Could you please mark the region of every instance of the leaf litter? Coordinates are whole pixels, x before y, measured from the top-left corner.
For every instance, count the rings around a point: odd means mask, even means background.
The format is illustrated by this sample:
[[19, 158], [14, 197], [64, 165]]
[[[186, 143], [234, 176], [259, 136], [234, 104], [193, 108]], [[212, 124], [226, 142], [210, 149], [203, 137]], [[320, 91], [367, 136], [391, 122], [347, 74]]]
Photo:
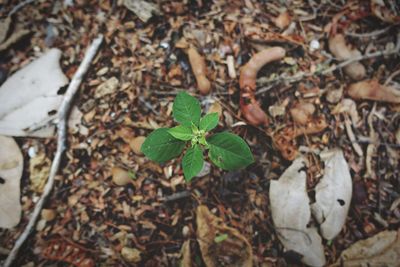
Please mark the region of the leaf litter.
[[[227, 4], [223, 1], [147, 1], [151, 6], [145, 14], [136, 8], [128, 9], [125, 2], [140, 4], [145, 1], [88, 2], [77, 1], [67, 4], [36, 1], [15, 13], [9, 26], [4, 27], [6, 39], [10, 39], [14, 31], [28, 30], [33, 33], [14, 40], [1, 52], [0, 73], [9, 79], [53, 47], [63, 52], [53, 69], [62, 69], [64, 85], [76, 70], [90, 41], [101, 31], [107, 41], [84, 79], [75, 103], [81, 114], [75, 112], [73, 124], [79, 127], [69, 132], [67, 151], [52, 194], [44, 208], [56, 217], [40, 223], [38, 230], [28, 239], [29, 244], [18, 259], [17, 265], [57, 264], [61, 259], [52, 244], [64, 241], [79, 252], [83, 259], [103, 265], [176, 266], [181, 262], [181, 247], [185, 243], [185, 265], [205, 266], [198, 240], [195, 207], [204, 202], [226, 226], [236, 230], [248, 240], [254, 266], [292, 266], [301, 264], [302, 256], [284, 246], [294, 237], [309, 244], [307, 235], [277, 227], [271, 215], [272, 200], [268, 195], [272, 185], [300, 157], [308, 160], [301, 197], [309, 200], [303, 208], [310, 213], [310, 218], [301, 223], [303, 231], [318, 230], [314, 239], [327, 264], [339, 263], [343, 251], [359, 240], [364, 240], [387, 230], [398, 229], [400, 220], [399, 190], [397, 185], [399, 172], [399, 108], [395, 101], [400, 81], [398, 73], [398, 8], [389, 1], [342, 2], [338, 1], [321, 2], [295, 1], [289, 5], [251, 0]], [[245, 170], [225, 172], [213, 166], [186, 185], [179, 162], [174, 160], [160, 165], [147, 160], [140, 152], [141, 141], [154, 129], [175, 126], [171, 118], [173, 98], [181, 91], [189, 92], [201, 101], [202, 109], [220, 114], [217, 131], [230, 130], [247, 140], [256, 162]], [[329, 197], [318, 209], [319, 218], [310, 206], [316, 203], [318, 186], [328, 177], [330, 160], [323, 157], [323, 153], [339, 147], [351, 173], [352, 197], [340, 195], [345, 204]], [[54, 128], [48, 123], [53, 113], [39, 105], [19, 116], [30, 123], [25, 115], [43, 112], [37, 124], [18, 127], [9, 135], [27, 135], [27, 129], [36, 129], [34, 136], [48, 136], [44, 139], [16, 138], [24, 157], [36, 146], [45, 147], [46, 158], [51, 159], [55, 151]], [[11, 230], [0, 229], [0, 262], [25, 226], [39, 195], [29, 185], [29, 164], [25, 164], [21, 187], [22, 221]], [[252, 75], [255, 87], [251, 92], [240, 87], [240, 77], [244, 68], [258, 52], [278, 46], [286, 50], [283, 58], [258, 67]], [[196, 71], [187, 54], [188, 47], [195, 48], [200, 57], [198, 69], [205, 74], [212, 90], [200, 96]], [[330, 218], [340, 213], [331, 229], [336, 236], [329, 241], [322, 237], [322, 224], [331, 225]], [[114, 184], [112, 172], [114, 166], [122, 169], [124, 178], [132, 179], [124, 185]], [[17, 99], [14, 89], [0, 98], [4, 104]], [[16, 1], [12, 1], [2, 9], [2, 18], [6, 18]], [[219, 246], [227, 245], [224, 233], [215, 235]], [[342, 193], [331, 180], [329, 192]], [[15, 119], [7, 124], [10, 129], [20, 124]], [[339, 181], [348, 185], [348, 176], [342, 175]], [[48, 28], [52, 29], [51, 41], [46, 40]], [[393, 238], [385, 234], [380, 239], [392, 242]], [[335, 54], [338, 46], [346, 55]], [[362, 71], [353, 76], [354, 66]], [[56, 94], [62, 85], [50, 91]], [[47, 74], [46, 82], [53, 76]]]

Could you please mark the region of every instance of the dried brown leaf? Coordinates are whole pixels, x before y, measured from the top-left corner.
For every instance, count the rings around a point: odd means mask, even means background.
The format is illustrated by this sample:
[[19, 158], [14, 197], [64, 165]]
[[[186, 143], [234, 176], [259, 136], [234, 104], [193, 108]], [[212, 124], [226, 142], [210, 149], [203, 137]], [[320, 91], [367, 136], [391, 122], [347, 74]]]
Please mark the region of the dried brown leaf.
[[[333, 55], [339, 60], [347, 60], [361, 55], [360, 51], [355, 48], [351, 48], [346, 42], [343, 34], [337, 34], [329, 39], [329, 48]], [[366, 70], [364, 66], [359, 62], [354, 62], [344, 67], [345, 73], [350, 77], [355, 80], [360, 80], [366, 76]]]
[[[231, 227], [225, 225], [221, 219], [212, 214], [206, 206], [200, 205], [197, 209], [197, 215], [196, 219], [197, 225], [197, 238], [204, 261], [207, 267], [227, 266], [248, 267], [252, 267], [252, 250], [251, 246], [245, 237], [237, 230]], [[224, 234], [228, 235], [226, 239], [220, 242], [216, 242], [215, 238], [220, 235], [224, 235]]]
[[387, 86], [379, 84], [379, 82], [375, 80], [367, 80], [351, 84], [347, 89], [348, 94], [354, 99], [359, 100], [370, 100], [386, 102], [393, 103], [400, 103], [400, 90], [399, 90], [392, 86]]
[[383, 231], [370, 238], [356, 242], [350, 247], [344, 251], [342, 253], [338, 261], [330, 267], [338, 266], [353, 267], [374, 266], [378, 267], [391, 266], [400, 266], [400, 240], [399, 231]]

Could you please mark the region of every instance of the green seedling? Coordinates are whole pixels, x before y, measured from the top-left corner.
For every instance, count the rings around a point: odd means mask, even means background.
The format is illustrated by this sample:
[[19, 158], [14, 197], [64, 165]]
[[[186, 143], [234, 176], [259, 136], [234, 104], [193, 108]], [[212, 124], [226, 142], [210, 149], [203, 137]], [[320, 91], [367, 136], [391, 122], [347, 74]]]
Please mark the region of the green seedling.
[[179, 156], [187, 146], [186, 152], [182, 159], [182, 168], [186, 181], [190, 181], [202, 170], [204, 162], [204, 154], [208, 149], [208, 158], [218, 167], [225, 170], [235, 170], [246, 167], [254, 161], [252, 154], [249, 147], [243, 139], [236, 135], [228, 132], [223, 132], [208, 136], [208, 132], [215, 128], [218, 124], [219, 118], [218, 113], [213, 113], [207, 114], [201, 117], [201, 109], [199, 101], [185, 92], [181, 92], [176, 97], [173, 106], [173, 117], [180, 125], [170, 128], [162, 128], [154, 130], [146, 139], [141, 148], [145, 156], [154, 161], [161, 163], [172, 159]]
[[221, 235], [217, 235], [214, 239], [215, 244], [216, 243], [220, 243], [224, 241], [228, 238], [228, 234], [219, 234]]

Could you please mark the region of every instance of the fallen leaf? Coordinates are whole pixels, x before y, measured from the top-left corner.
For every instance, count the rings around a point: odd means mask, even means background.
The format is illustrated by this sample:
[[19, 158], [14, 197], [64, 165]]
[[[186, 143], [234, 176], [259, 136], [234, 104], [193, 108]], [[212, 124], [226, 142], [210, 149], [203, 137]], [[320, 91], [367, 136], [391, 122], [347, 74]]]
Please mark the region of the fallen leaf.
[[81, 128], [84, 127], [81, 122], [82, 121], [83, 113], [79, 110], [77, 106], [73, 106], [68, 119], [68, 128], [70, 132], [74, 134], [75, 133], [80, 132]]
[[323, 237], [328, 240], [332, 240], [341, 230], [345, 222], [348, 212], [352, 195], [352, 181], [348, 166], [341, 149], [334, 149], [321, 154], [321, 157], [325, 164], [324, 173], [322, 178], [315, 188], [316, 195], [315, 193], [316, 202], [311, 206], [313, 215], [320, 225], [320, 231]]
[[121, 254], [122, 256], [127, 262], [132, 263], [137, 263], [141, 261], [141, 253], [138, 249], [134, 248], [127, 247], [123, 247], [121, 251]]
[[98, 86], [95, 91], [95, 98], [100, 98], [109, 94], [111, 94], [115, 92], [117, 90], [119, 83], [118, 79], [116, 77], [112, 77], [110, 78]]
[[55, 219], [57, 214], [56, 210], [52, 209], [43, 209], [41, 212], [41, 217], [46, 221], [51, 221]]
[[182, 257], [181, 264], [180, 266], [185, 267], [192, 267], [191, 253], [190, 246], [190, 240], [186, 240], [183, 244], [181, 249], [181, 253]]
[[216, 112], [217, 113], [218, 113], [220, 119], [222, 115], [222, 107], [218, 101], [216, 101], [212, 103], [207, 112], [207, 114]]
[[306, 102], [304, 103], [299, 103], [293, 107], [290, 111], [290, 113], [292, 117], [294, 122], [298, 124], [303, 125], [307, 124], [308, 121], [311, 120], [312, 116], [316, 109], [315, 107], [312, 103], [308, 103]]
[[330, 267], [338, 266], [353, 267], [374, 266], [378, 267], [391, 266], [400, 266], [399, 257], [400, 259], [400, 236], [399, 231], [383, 231], [367, 239], [358, 241], [347, 249], [343, 251], [338, 261]]
[[[68, 79], [63, 73], [59, 65], [59, 60], [61, 56], [61, 51], [57, 49], [51, 49], [41, 57], [35, 60], [11, 76], [0, 88], [0, 98], [3, 102], [0, 106], [0, 134], [18, 136], [51, 137], [55, 134], [55, 130], [53, 126], [48, 126], [47, 123], [50, 119], [49, 114], [57, 111], [61, 103], [63, 96], [56, 93], [60, 88], [68, 83]], [[33, 129], [39, 128], [30, 132], [25, 129]]]
[[160, 14], [160, 11], [158, 7], [154, 4], [150, 2], [142, 0], [125, 0], [124, 3], [125, 7], [127, 8], [138, 16], [138, 18], [144, 22], [146, 22], [153, 16], [153, 12], [155, 14]]
[[[337, 34], [329, 39], [329, 48], [332, 53], [337, 59], [342, 61], [362, 55], [356, 48], [351, 48], [345, 41], [344, 35], [340, 34]], [[366, 76], [366, 70], [364, 66], [359, 62], [354, 62], [344, 67], [344, 72], [350, 77], [355, 80], [360, 80]]]
[[141, 151], [141, 147], [144, 142], [146, 138], [147, 137], [141, 136], [137, 136], [139, 137], [136, 137], [131, 140], [130, 140], [129, 144], [133, 152], [137, 155], [143, 155], [143, 153]]
[[13, 138], [2, 136], [0, 134], [0, 228], [11, 228], [15, 226], [19, 223], [21, 216], [20, 191], [20, 181], [23, 170], [23, 157], [17, 144]]
[[306, 189], [306, 172], [302, 170], [305, 166], [305, 162], [303, 158], [297, 158], [281, 176], [278, 180], [271, 181], [270, 189], [269, 193], [271, 204], [272, 219], [278, 233], [278, 237], [287, 251], [294, 251], [303, 256], [301, 259], [303, 263], [313, 266], [323, 266], [325, 262], [324, 250], [322, 244], [321, 238], [318, 233], [316, 228], [312, 227], [307, 227], [311, 217], [311, 213], [309, 204], [309, 200]]
[[[395, 10], [396, 10], [395, 6], [387, 6], [387, 4], [382, 0], [371, 0], [370, 2], [372, 14], [373, 14], [378, 18], [385, 22], [392, 23], [396, 23], [400, 22], [400, 16], [399, 14], [395, 14]], [[395, 4], [395, 2], [392, 3]]]
[[[197, 238], [204, 261], [207, 267], [225, 266], [250, 267], [252, 266], [252, 258], [253, 258], [251, 246], [245, 237], [237, 230], [231, 227], [225, 225], [221, 219], [212, 214], [206, 206], [199, 205], [196, 212], [197, 234]], [[224, 241], [217, 243], [215, 240], [216, 236], [224, 234], [228, 236]]]
[[399, 90], [392, 86], [387, 86], [379, 84], [379, 82], [375, 80], [366, 80], [352, 84], [346, 89], [349, 96], [356, 100], [370, 100], [386, 102], [393, 103], [400, 103], [400, 90]]
[[357, 127], [359, 124], [361, 119], [357, 111], [357, 107], [355, 102], [352, 99], [346, 98], [339, 103], [338, 103], [332, 111], [332, 115], [333, 114], [345, 113], [349, 115], [354, 126]]
[[288, 27], [291, 22], [291, 18], [288, 11], [287, 11], [280, 13], [273, 21], [276, 26], [281, 29], [284, 29]]
[[115, 184], [119, 186], [123, 186], [128, 184], [132, 182], [132, 178], [130, 177], [129, 172], [121, 168], [117, 167], [113, 167], [111, 171], [112, 175], [112, 179]]
[[32, 190], [39, 193], [43, 192], [44, 187], [48, 178], [50, 170], [51, 162], [46, 156], [44, 153], [42, 153], [37, 155], [30, 159], [29, 165], [30, 177], [29, 175]]

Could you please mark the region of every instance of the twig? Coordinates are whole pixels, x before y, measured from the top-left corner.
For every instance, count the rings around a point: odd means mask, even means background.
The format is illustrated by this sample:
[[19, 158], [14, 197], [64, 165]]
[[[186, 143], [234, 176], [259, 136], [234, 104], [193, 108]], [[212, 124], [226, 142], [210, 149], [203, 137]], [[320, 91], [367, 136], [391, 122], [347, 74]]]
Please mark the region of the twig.
[[337, 69], [342, 68], [352, 63], [363, 60], [377, 57], [382, 56], [386, 56], [398, 53], [400, 50], [400, 34], [398, 34], [397, 39], [397, 43], [395, 48], [391, 50], [387, 51], [378, 51], [373, 53], [362, 55], [357, 56], [349, 59], [340, 63], [340, 64], [332, 66], [329, 68], [321, 72], [322, 75], [325, 75], [334, 71]]
[[346, 132], [348, 136], [354, 150], [358, 155], [358, 156], [362, 158], [364, 156], [363, 151], [361, 147], [358, 143], [356, 139], [355, 135], [352, 129], [351, 122], [346, 113], [345, 115], [344, 113], [345, 119], [344, 121], [345, 123]]
[[12, 16], [14, 14], [22, 8], [27, 5], [35, 1], [36, 0], [26, 0], [18, 4], [9, 12], [8, 16]]
[[67, 130], [67, 124], [70, 107], [73, 100], [74, 96], [78, 90], [84, 76], [85, 75], [103, 40], [103, 36], [99, 35], [89, 47], [82, 62], [73, 77], [68, 87], [58, 112], [58, 131], [57, 148], [51, 167], [48, 180], [47, 181], [42, 195], [37, 203], [26, 227], [21, 235], [16, 241], [4, 264], [4, 267], [8, 267], [12, 265], [13, 262], [16, 258], [19, 250], [25, 241], [33, 230], [44, 204], [52, 189], [54, 184], [56, 174], [57, 174], [60, 165], [62, 154], [66, 148]]
[[397, 43], [395, 48], [391, 50], [387, 51], [378, 51], [373, 53], [362, 55], [357, 56], [349, 59], [342, 62], [337, 65], [334, 65], [320, 72], [310, 73], [312, 72], [299, 72], [292, 76], [288, 76], [282, 75], [274, 79], [273, 79], [261, 84], [265, 85], [279, 81], [283, 81], [291, 83], [299, 81], [307, 77], [322, 75], [326, 75], [338, 69], [340, 69], [352, 63], [363, 60], [377, 57], [382, 56], [387, 56], [398, 53], [400, 52], [400, 34], [397, 35]]
[[399, 69], [395, 71], [386, 79], [386, 80], [384, 84], [384, 86], [388, 85], [393, 79], [395, 77], [400, 74], [400, 69]]
[[366, 33], [361, 33], [345, 32], [345, 35], [353, 37], [362, 38], [367, 38], [376, 37], [387, 32], [392, 26], [391, 24], [390, 26], [389, 26], [385, 28], [381, 29]]

